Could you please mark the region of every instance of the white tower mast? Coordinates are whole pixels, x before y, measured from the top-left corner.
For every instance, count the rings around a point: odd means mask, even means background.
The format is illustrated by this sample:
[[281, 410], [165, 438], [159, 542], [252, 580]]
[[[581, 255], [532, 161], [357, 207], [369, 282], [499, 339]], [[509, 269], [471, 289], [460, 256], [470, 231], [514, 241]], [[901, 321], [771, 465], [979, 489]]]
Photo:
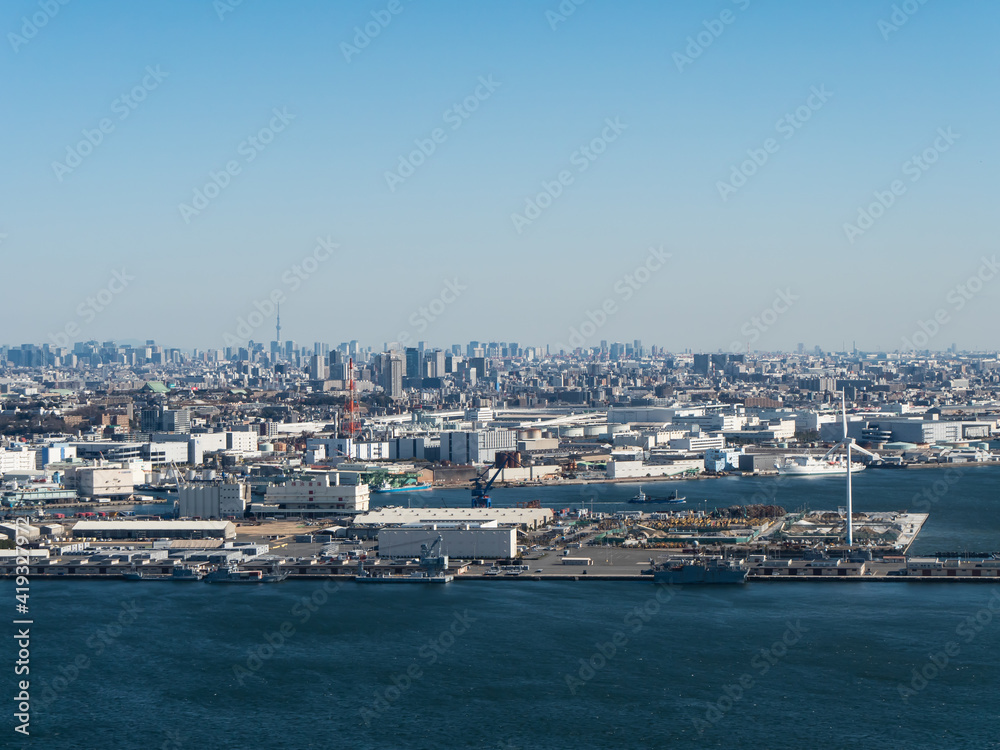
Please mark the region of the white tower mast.
[[852, 499], [851, 445], [851, 441], [848, 438], [847, 428], [846, 405], [846, 395], [842, 393], [843, 440], [846, 447], [847, 475], [847, 513], [846, 540], [849, 547], [853, 545], [853, 522]]

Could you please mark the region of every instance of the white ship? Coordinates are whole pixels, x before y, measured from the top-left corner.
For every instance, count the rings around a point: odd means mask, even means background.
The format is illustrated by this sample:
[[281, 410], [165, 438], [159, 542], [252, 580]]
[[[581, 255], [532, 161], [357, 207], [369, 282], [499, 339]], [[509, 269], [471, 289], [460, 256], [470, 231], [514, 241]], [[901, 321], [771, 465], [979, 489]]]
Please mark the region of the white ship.
[[[806, 454], [784, 455], [783, 460], [775, 462], [775, 467], [780, 475], [834, 475], [847, 473], [847, 465], [843, 456], [818, 457]], [[851, 472], [855, 473], [866, 469], [865, 463], [851, 461]]]

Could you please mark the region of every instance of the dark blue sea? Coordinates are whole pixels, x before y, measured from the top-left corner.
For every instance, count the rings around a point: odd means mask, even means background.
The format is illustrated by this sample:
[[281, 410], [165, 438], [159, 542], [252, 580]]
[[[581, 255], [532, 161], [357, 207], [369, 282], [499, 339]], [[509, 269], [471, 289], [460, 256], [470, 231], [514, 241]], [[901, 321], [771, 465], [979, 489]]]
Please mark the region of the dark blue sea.
[[[8, 708], [0, 748], [122, 749], [479, 748], [1000, 748], [1000, 585], [942, 583], [778, 583], [668, 589], [651, 583], [487, 581], [428, 588], [288, 581], [274, 586], [227, 587], [187, 584], [35, 580], [31, 583], [30, 738], [14, 732], [16, 646], [8, 636], [3, 656]], [[999, 469], [864, 472], [855, 479], [856, 508], [860, 510], [924, 509], [932, 515], [914, 551], [1000, 549]], [[691, 506], [759, 502], [833, 509], [844, 503], [842, 479], [732, 479], [645, 485], [648, 492], [679, 487]], [[636, 486], [596, 485], [556, 489], [497, 489], [492, 496], [498, 506], [536, 497], [554, 508], [593, 503], [595, 511], [622, 507]], [[469, 495], [455, 491], [384, 496], [392, 503], [464, 505]], [[13, 637], [14, 584], [6, 580], [1, 588]]]

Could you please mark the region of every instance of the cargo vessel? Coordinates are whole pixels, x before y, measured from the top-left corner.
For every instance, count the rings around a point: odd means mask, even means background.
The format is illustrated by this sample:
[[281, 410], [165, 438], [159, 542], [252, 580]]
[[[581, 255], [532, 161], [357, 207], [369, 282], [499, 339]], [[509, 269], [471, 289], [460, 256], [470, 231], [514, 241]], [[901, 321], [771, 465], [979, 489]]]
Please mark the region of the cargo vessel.
[[[774, 462], [779, 475], [835, 475], [847, 473], [847, 465], [843, 457], [827, 458], [819, 458], [806, 454], [784, 455], [783, 460]], [[859, 472], [867, 468], [864, 463], [851, 461], [851, 473]]]
[[416, 571], [408, 575], [392, 574], [386, 573], [373, 575], [367, 572], [355, 576], [355, 581], [363, 583], [419, 583], [442, 584], [451, 582], [454, 578], [452, 574], [438, 573], [433, 574], [423, 571]]
[[199, 581], [204, 578], [204, 574], [193, 568], [182, 566], [178, 566], [173, 569], [171, 573], [161, 574], [157, 574], [140, 571], [134, 564], [130, 569], [122, 575], [123, 579], [128, 580], [157, 581], [176, 581], [180, 582], [193, 581]]
[[651, 572], [656, 583], [678, 584], [742, 584], [746, 582], [749, 569], [742, 561], [717, 558], [670, 558], [646, 572]]
[[242, 569], [235, 565], [230, 565], [224, 568], [219, 568], [207, 574], [204, 579], [206, 583], [247, 583], [247, 584], [280, 582], [288, 578], [288, 573], [279, 569], [275, 564], [268, 573], [260, 569]]

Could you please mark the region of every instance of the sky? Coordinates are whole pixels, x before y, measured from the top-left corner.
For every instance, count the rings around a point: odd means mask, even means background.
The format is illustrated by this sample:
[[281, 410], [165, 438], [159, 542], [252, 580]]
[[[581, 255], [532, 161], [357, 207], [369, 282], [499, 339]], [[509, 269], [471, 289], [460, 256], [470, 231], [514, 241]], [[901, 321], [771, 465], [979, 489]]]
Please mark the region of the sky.
[[0, 151], [0, 254], [5, 272], [0, 344], [146, 339], [168, 346], [213, 348], [274, 339], [275, 300], [280, 302], [282, 337], [304, 344], [353, 340], [380, 349], [386, 342], [443, 346], [475, 340], [570, 348], [637, 339], [675, 351], [838, 349], [998, 349], [994, 321], [1000, 296], [994, 223], [1000, 144], [1000, 101], [997, 96], [999, 4], [967, 0], [790, 2], [751, 0], [680, 2], [387, 0], [348, 2], [10, 0], [0, 7], [0, 92], [5, 103]]

